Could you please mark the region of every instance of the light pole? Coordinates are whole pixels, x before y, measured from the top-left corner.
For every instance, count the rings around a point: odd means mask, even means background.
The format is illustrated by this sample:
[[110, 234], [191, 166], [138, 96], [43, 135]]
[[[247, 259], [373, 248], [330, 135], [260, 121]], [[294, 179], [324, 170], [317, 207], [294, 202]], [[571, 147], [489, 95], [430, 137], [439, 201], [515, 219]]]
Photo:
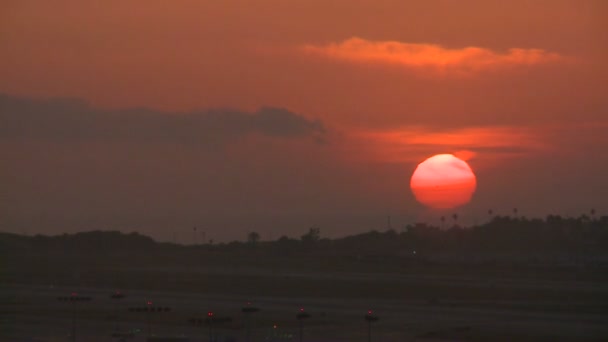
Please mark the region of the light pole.
[[198, 317], [193, 317], [188, 320], [193, 325], [197, 325], [199, 326], [205, 323], [208, 325], [209, 331], [208, 329], [209, 337], [209, 342], [212, 342], [217, 339], [215, 335], [218, 331], [216, 329], [218, 325], [224, 324], [232, 322], [232, 317], [228, 316], [218, 316], [212, 311], [208, 311], [205, 319]]
[[210, 310], [207, 314], [207, 319], [209, 326], [209, 342], [213, 342], [213, 329], [214, 313], [211, 311]]
[[242, 307], [242, 312], [243, 312], [245, 316], [246, 326], [246, 342], [250, 342], [251, 334], [251, 314], [258, 312], [260, 309], [256, 307], [251, 306], [251, 302], [247, 302], [246, 306]]
[[63, 296], [57, 297], [57, 300], [64, 302], [68, 302], [72, 303], [71, 308], [71, 341], [74, 342], [76, 341], [76, 323], [75, 325], [76, 317], [76, 308], [75, 303], [80, 302], [90, 301], [92, 297], [84, 296], [79, 296], [76, 292], [72, 292], [69, 296]]
[[300, 308], [300, 310], [296, 316], [296, 317], [299, 321], [299, 341], [302, 342], [303, 340], [303, 336], [304, 320], [309, 318], [312, 316], [306, 312], [305, 312], [304, 308]]
[[154, 304], [150, 301], [147, 301], [146, 304], [145, 310], [147, 313], [147, 317], [148, 337], [150, 337], [152, 336], [151, 331], [151, 317], [150, 315], [152, 311], [155, 308], [151, 305]]
[[171, 311], [171, 308], [167, 307], [153, 306], [153, 305], [152, 301], [147, 300], [149, 301], [146, 301], [146, 305], [142, 307], [131, 307], [127, 309], [131, 312], [145, 312], [147, 316], [146, 319], [147, 323], [147, 327], [148, 337], [152, 337], [151, 324], [151, 317], [152, 313], [156, 313], [167, 312]]
[[116, 291], [110, 295], [110, 298], [116, 303], [115, 306], [115, 324], [114, 328], [115, 332], [118, 332], [119, 324], [119, 303], [121, 299], [125, 298], [125, 294], [118, 290]]
[[379, 317], [375, 315], [373, 315], [373, 311], [372, 310], [368, 310], [367, 314], [364, 317], [365, 319], [368, 323], [368, 342], [371, 342], [371, 334], [372, 328], [371, 330], [372, 324], [372, 322], [374, 322], [378, 321]]

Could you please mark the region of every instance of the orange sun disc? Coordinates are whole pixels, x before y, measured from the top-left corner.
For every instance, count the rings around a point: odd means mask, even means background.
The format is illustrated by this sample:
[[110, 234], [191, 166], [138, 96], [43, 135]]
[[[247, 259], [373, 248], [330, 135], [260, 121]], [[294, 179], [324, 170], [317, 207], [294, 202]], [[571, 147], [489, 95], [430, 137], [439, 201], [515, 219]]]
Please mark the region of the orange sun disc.
[[417, 201], [429, 207], [439, 209], [445, 209], [454, 208], [469, 203], [476, 188], [476, 177], [469, 165], [464, 161], [451, 154], [439, 154], [425, 160], [417, 166], [410, 180], [410, 186], [414, 194]]

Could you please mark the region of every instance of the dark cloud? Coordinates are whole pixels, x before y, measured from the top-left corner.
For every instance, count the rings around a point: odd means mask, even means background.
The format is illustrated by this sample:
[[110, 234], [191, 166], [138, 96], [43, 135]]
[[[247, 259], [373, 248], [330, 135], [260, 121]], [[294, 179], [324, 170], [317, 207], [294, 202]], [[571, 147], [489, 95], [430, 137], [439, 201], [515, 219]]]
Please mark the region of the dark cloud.
[[218, 143], [255, 133], [273, 137], [313, 137], [320, 142], [325, 131], [322, 122], [315, 120], [311, 120], [282, 108], [264, 107], [252, 113], [248, 113], [236, 110], [224, 109], [184, 112], [163, 112], [143, 108], [123, 110], [106, 110], [95, 108], [80, 99], [49, 99], [45, 100], [13, 97], [5, 94], [0, 94], [0, 139], [12, 139], [67, 142], [90, 141], [176, 142], [181, 143]]

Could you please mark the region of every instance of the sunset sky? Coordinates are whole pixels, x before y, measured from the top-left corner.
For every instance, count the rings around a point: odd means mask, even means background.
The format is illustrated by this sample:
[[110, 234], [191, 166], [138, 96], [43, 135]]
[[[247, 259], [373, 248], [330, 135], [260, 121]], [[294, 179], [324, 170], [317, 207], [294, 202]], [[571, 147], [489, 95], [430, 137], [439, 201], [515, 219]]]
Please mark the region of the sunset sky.
[[[298, 237], [315, 224], [324, 236], [333, 237], [386, 228], [389, 214], [394, 229], [419, 221], [439, 224], [439, 217], [456, 212], [465, 224], [486, 222], [488, 208], [499, 214], [509, 214], [515, 206], [526, 217], [543, 217], [552, 213], [576, 217], [595, 208], [600, 216], [608, 212], [608, 0], [451, 1], [429, 0], [231, 0], [51, 1], [7, 0], [0, 7], [0, 230], [31, 234], [72, 232], [96, 229], [136, 231], [164, 240], [192, 241], [194, 225], [214, 241], [243, 240], [250, 231], [258, 231], [263, 239]], [[416, 164], [438, 153], [454, 153], [467, 161], [477, 176], [477, 189], [470, 203], [447, 213], [429, 210], [417, 202], [408, 185]]]

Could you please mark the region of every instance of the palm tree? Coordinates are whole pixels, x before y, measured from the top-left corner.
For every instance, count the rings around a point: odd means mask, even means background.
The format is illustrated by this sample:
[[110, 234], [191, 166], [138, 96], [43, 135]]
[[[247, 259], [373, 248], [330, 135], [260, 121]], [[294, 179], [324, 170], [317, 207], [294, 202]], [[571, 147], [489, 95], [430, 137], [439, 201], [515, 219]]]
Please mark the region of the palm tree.
[[454, 221], [454, 225], [456, 226], [458, 218], [458, 214], [456, 213], [455, 212], [452, 216], [452, 217]]

